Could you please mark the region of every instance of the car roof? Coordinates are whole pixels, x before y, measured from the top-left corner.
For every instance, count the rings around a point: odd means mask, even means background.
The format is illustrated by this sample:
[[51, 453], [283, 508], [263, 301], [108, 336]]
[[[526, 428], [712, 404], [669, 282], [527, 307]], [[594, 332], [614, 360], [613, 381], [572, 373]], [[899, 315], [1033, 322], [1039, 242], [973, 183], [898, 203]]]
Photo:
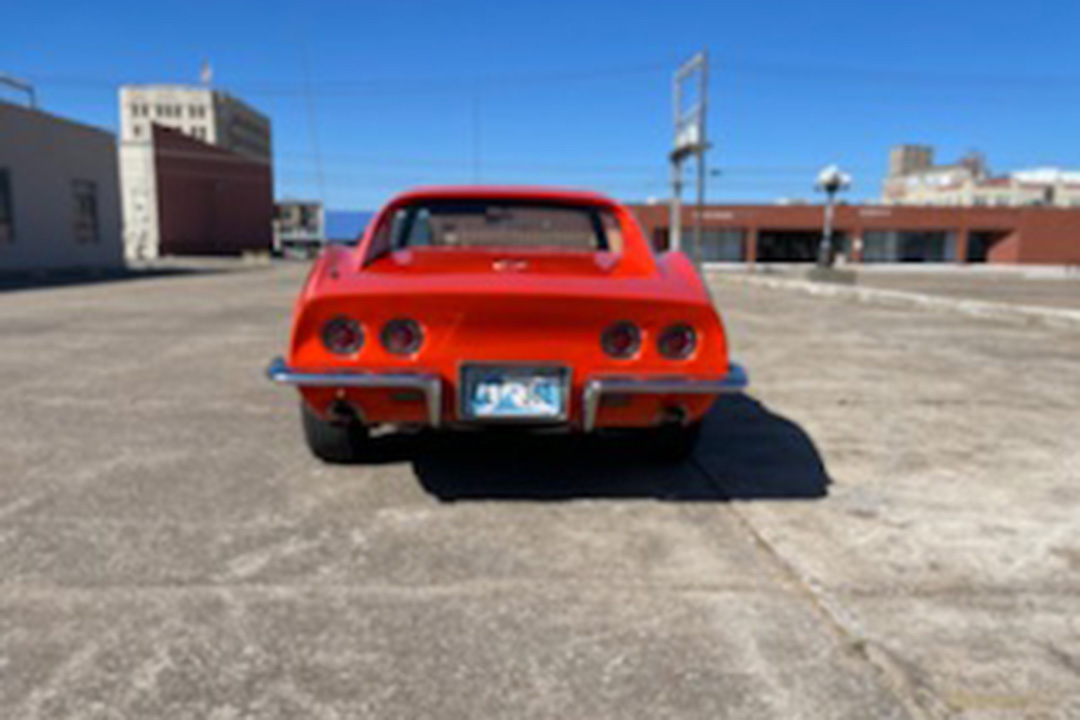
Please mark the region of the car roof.
[[400, 205], [423, 200], [482, 199], [548, 201], [590, 205], [611, 206], [616, 204], [614, 200], [606, 196], [595, 192], [566, 188], [537, 186], [487, 185], [449, 185], [413, 188], [398, 195], [391, 201], [390, 205]]

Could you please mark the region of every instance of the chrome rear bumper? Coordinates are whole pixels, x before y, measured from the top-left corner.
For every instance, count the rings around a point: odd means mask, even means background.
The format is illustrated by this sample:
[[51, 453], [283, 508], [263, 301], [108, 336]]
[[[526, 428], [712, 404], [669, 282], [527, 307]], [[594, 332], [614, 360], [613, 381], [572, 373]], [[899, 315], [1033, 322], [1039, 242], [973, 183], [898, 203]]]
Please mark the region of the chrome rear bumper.
[[433, 427], [437, 427], [441, 424], [442, 394], [442, 385], [438, 375], [421, 373], [380, 373], [343, 371], [319, 373], [293, 371], [289, 368], [283, 358], [277, 356], [267, 368], [267, 375], [274, 383], [306, 387], [403, 389], [418, 391], [424, 394], [429, 424]]
[[[583, 430], [588, 433], [594, 430], [601, 399], [605, 395], [650, 394], [657, 395], [716, 395], [739, 392], [748, 386], [748, 377], [743, 367], [731, 362], [727, 375], [710, 379], [699, 379], [676, 376], [637, 376], [627, 375], [591, 377], [585, 382]], [[442, 404], [442, 383], [438, 375], [427, 373], [384, 373], [345, 371], [331, 372], [300, 372], [290, 369], [282, 357], [273, 359], [267, 370], [268, 378], [275, 383], [305, 387], [354, 388], [386, 388], [416, 390], [424, 394], [430, 426], [437, 427], [441, 426]]]
[[586, 381], [584, 392], [584, 407], [583, 430], [590, 433], [594, 428], [601, 400], [604, 395], [650, 394], [655, 395], [687, 395], [691, 394], [716, 395], [743, 391], [748, 385], [748, 376], [743, 367], [731, 362], [727, 375], [713, 379], [699, 379], [674, 376], [615, 376], [593, 377]]

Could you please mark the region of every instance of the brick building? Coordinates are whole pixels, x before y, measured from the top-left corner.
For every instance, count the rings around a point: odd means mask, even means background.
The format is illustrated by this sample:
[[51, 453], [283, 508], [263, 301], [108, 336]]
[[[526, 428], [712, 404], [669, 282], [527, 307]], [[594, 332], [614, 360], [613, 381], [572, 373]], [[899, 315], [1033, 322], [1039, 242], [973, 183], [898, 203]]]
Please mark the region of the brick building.
[[272, 247], [273, 190], [271, 168], [269, 164], [193, 139], [176, 130], [154, 125], [150, 127], [151, 143], [137, 148], [145, 155], [134, 159], [149, 164], [150, 194], [145, 207], [132, 207], [133, 212], [153, 213], [153, 221], [144, 223], [141, 227], [153, 229], [144, 236], [129, 236], [128, 256], [144, 258], [171, 255], [233, 255], [248, 251], [270, 251]]
[[[836, 208], [835, 227], [838, 252], [849, 262], [930, 262], [1056, 264], [1080, 264], [1080, 210], [1037, 207], [1008, 208], [841, 205]], [[823, 207], [819, 205], [712, 205], [704, 208], [701, 259], [705, 262], [809, 262], [815, 259], [823, 222]], [[668, 247], [670, 210], [668, 205], [633, 205], [634, 212], [656, 247]], [[683, 206], [683, 248], [689, 255], [695, 252], [696, 207]]]

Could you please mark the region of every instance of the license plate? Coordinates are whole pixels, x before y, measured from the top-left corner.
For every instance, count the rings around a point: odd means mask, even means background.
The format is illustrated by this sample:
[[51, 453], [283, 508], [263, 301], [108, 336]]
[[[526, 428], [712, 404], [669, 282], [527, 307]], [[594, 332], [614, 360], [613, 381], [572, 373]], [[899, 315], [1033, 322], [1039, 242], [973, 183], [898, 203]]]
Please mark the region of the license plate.
[[566, 417], [566, 392], [567, 374], [565, 368], [493, 367], [483, 367], [471, 366], [464, 369], [463, 375], [464, 409], [466, 417], [476, 419], [526, 419], [557, 420]]

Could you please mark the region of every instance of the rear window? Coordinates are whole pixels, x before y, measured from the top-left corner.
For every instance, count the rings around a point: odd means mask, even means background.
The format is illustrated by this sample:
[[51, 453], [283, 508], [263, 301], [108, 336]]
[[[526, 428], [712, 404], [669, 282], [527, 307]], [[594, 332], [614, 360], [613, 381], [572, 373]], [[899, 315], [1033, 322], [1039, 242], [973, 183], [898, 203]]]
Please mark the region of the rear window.
[[537, 249], [573, 252], [621, 251], [623, 243], [617, 220], [606, 209], [594, 207], [523, 202], [478, 201], [434, 201], [407, 206], [397, 211], [386, 231], [390, 234], [390, 245], [395, 250], [408, 248]]

